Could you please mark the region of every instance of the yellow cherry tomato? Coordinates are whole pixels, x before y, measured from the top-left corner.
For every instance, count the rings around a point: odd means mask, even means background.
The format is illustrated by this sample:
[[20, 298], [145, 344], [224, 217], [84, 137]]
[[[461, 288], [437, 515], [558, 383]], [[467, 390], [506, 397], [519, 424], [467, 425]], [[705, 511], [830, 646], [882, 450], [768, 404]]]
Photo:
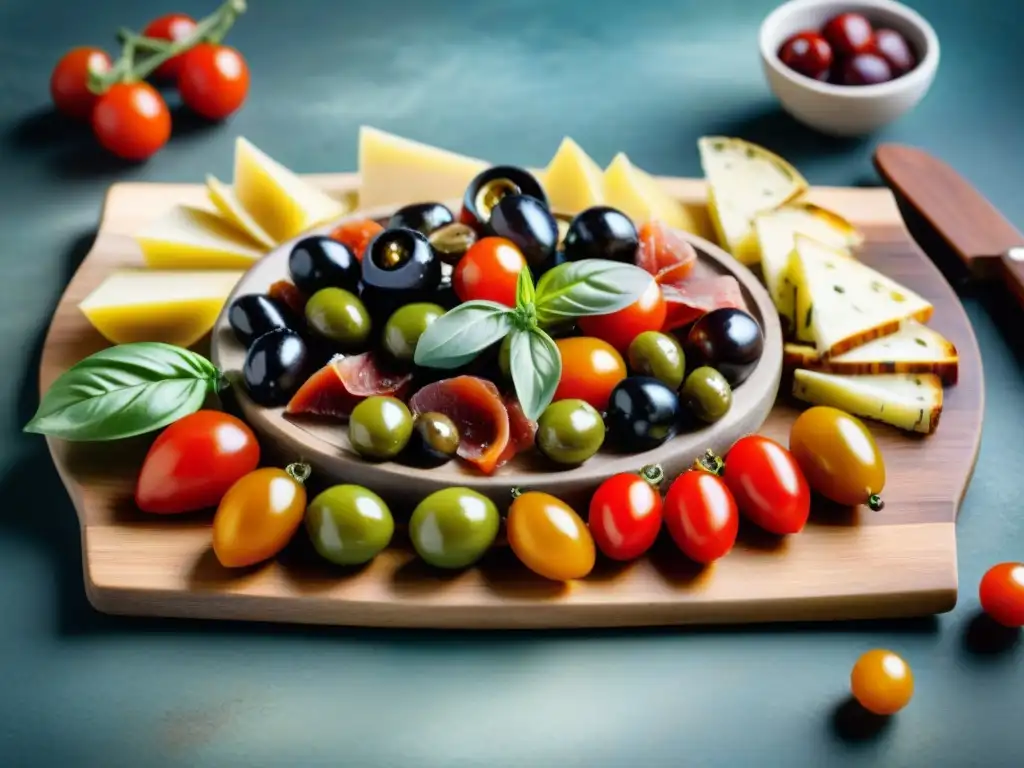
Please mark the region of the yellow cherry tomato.
[[839, 409], [823, 406], [815, 406], [803, 412], [792, 425], [790, 436], [790, 450], [813, 490], [836, 503], [850, 506], [868, 504], [876, 509], [882, 507], [878, 497], [885, 485], [885, 469], [882, 455], [871, 433], [859, 419]]
[[851, 691], [856, 700], [867, 710], [879, 715], [892, 715], [907, 705], [912, 697], [914, 689], [913, 676], [909, 666], [901, 657], [890, 651], [882, 649], [875, 649], [867, 652], [858, 659], [851, 673]]
[[548, 579], [559, 581], [583, 578], [593, 569], [595, 562], [595, 545], [591, 533], [583, 521], [573, 509], [556, 497], [540, 492], [527, 492], [517, 497], [510, 506], [506, 522], [508, 543], [518, 559], [531, 570]]
[[290, 540], [303, 519], [306, 506], [306, 491], [303, 484], [309, 474], [309, 466], [302, 464], [292, 464], [285, 470], [274, 468], [261, 468], [249, 473], [234, 483], [221, 500], [213, 520], [213, 547], [216, 557], [223, 566], [233, 568], [249, 566], [271, 558], [281, 551]]

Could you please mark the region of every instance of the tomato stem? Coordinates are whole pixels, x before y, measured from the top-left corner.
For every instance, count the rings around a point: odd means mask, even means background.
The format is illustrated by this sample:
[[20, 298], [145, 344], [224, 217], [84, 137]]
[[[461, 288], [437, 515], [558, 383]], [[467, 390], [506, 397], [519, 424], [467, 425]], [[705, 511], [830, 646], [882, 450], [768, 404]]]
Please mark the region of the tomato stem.
[[659, 489], [665, 478], [665, 474], [662, 467], [656, 463], [642, 467], [639, 473], [643, 479], [656, 489]]
[[513, 487], [510, 491], [510, 495], [514, 501], [522, 495], [523, 491], [517, 487]]
[[704, 471], [717, 476], [720, 476], [724, 470], [724, 462], [722, 458], [715, 454], [713, 450], [708, 448], [701, 457], [695, 459], [691, 468], [698, 471]]
[[285, 469], [286, 473], [296, 482], [301, 485], [305, 483], [312, 473], [312, 469], [310, 465], [303, 462], [296, 462], [288, 465]]
[[868, 504], [869, 508], [873, 511], [879, 511], [883, 509], [885, 505], [879, 494], [874, 494], [869, 497]]

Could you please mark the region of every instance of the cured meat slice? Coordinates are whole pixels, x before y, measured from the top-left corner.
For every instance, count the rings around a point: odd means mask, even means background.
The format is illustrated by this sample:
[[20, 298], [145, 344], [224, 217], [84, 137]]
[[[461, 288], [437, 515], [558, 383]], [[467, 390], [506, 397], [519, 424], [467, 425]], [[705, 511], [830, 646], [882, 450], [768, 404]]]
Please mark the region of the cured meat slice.
[[659, 283], [675, 283], [684, 279], [690, 275], [697, 261], [697, 252], [681, 233], [658, 220], [650, 220], [642, 225], [639, 231], [639, 244], [636, 260], [637, 265], [654, 276]]
[[344, 419], [348, 417], [356, 405], [367, 397], [381, 395], [403, 398], [412, 380], [412, 374], [395, 372], [382, 367], [375, 355], [369, 352], [354, 356], [335, 358], [312, 375], [300, 388], [288, 403], [285, 413], [291, 415], [312, 415]]
[[707, 278], [695, 278], [662, 284], [662, 293], [667, 305], [667, 315], [663, 331], [674, 330], [690, 324], [711, 310], [726, 307], [731, 307], [746, 310], [746, 304], [738, 281], [732, 276], [725, 275]]
[[517, 454], [533, 447], [536, 433], [538, 427], [537, 423], [527, 418], [517, 398], [513, 395], [507, 395], [504, 400], [505, 405], [509, 415], [510, 429], [510, 436], [509, 443], [498, 462], [498, 466], [502, 466], [513, 458]]

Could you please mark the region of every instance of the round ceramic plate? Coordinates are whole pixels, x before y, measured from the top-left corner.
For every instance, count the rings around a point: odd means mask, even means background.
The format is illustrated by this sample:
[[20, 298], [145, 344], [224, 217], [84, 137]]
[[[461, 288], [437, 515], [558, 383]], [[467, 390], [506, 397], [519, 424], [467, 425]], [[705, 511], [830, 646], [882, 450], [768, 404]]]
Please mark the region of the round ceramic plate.
[[[512, 487], [549, 492], [569, 502], [587, 498], [603, 479], [620, 472], [634, 472], [649, 464], [660, 464], [669, 478], [689, 467], [707, 448], [722, 453], [739, 437], [757, 431], [770, 413], [777, 394], [782, 370], [782, 333], [776, 310], [765, 288], [750, 271], [717, 246], [698, 237], [687, 235], [699, 255], [693, 278], [732, 275], [738, 280], [749, 312], [759, 321], [766, 337], [763, 355], [749, 378], [735, 390], [733, 404], [727, 415], [717, 423], [681, 434], [652, 451], [636, 454], [617, 453], [608, 441], [599, 453], [579, 467], [559, 468], [544, 460], [535, 450], [521, 453], [491, 476], [458, 459], [436, 469], [423, 470], [392, 462], [369, 462], [351, 450], [344, 422], [306, 417], [285, 417], [283, 408], [264, 408], [249, 400], [242, 386], [234, 387], [241, 414], [260, 437], [265, 449], [286, 461], [302, 460], [310, 464], [322, 481], [357, 483], [375, 490], [394, 504], [415, 503], [436, 489], [451, 486], [467, 486], [501, 502], [507, 502]], [[255, 264], [237, 284], [214, 328], [212, 338], [212, 360], [230, 379], [239, 380], [246, 349], [237, 341], [227, 321], [227, 308], [238, 295], [266, 292], [273, 282], [288, 278], [287, 260], [294, 240], [279, 247]], [[365, 211], [347, 218], [386, 218], [391, 211]], [[303, 235], [328, 232], [344, 219]]]

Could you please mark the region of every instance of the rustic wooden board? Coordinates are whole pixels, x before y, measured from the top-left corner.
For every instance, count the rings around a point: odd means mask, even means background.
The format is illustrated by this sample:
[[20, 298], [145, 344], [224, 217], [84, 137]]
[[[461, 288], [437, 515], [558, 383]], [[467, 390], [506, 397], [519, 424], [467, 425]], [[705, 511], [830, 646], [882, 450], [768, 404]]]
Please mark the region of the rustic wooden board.
[[[889, 466], [885, 509], [881, 513], [816, 506], [805, 532], [780, 541], [745, 529], [735, 550], [717, 565], [703, 570], [687, 564], [661, 541], [650, 557], [622, 567], [603, 563], [584, 581], [561, 586], [548, 583], [518, 567], [507, 549], [495, 549], [477, 569], [441, 575], [418, 562], [407, 548], [397, 545], [360, 570], [340, 570], [314, 558], [304, 534], [274, 562], [238, 573], [220, 568], [210, 548], [210, 513], [154, 521], [133, 508], [133, 481], [151, 437], [110, 444], [72, 444], [49, 439], [51, 454], [76, 508], [82, 526], [85, 588], [94, 607], [107, 613], [354, 625], [482, 628], [577, 627], [847, 619], [926, 615], [951, 610], [957, 595], [955, 519], [979, 452], [984, 392], [980, 354], [969, 322], [953, 291], [909, 237], [890, 192], [877, 189], [816, 188], [811, 199], [844, 214], [864, 230], [868, 240], [860, 257], [928, 298], [937, 306], [933, 326], [957, 344], [961, 357], [960, 383], [946, 391], [945, 411], [936, 435], [911, 437], [881, 425], [870, 424]], [[42, 390], [74, 362], [107, 345], [77, 310], [77, 303], [113, 268], [141, 264], [141, 256], [130, 235], [174, 202], [203, 202], [202, 187], [188, 185], [117, 184], [110, 191], [95, 244], [63, 295], [46, 338], [41, 367]], [[782, 395], [761, 431], [786, 444], [790, 424], [798, 410]], [[702, 210], [705, 193], [703, 181], [666, 178], [665, 185], [687, 204]], [[357, 185], [354, 175], [312, 177], [335, 194], [349, 194]]]

